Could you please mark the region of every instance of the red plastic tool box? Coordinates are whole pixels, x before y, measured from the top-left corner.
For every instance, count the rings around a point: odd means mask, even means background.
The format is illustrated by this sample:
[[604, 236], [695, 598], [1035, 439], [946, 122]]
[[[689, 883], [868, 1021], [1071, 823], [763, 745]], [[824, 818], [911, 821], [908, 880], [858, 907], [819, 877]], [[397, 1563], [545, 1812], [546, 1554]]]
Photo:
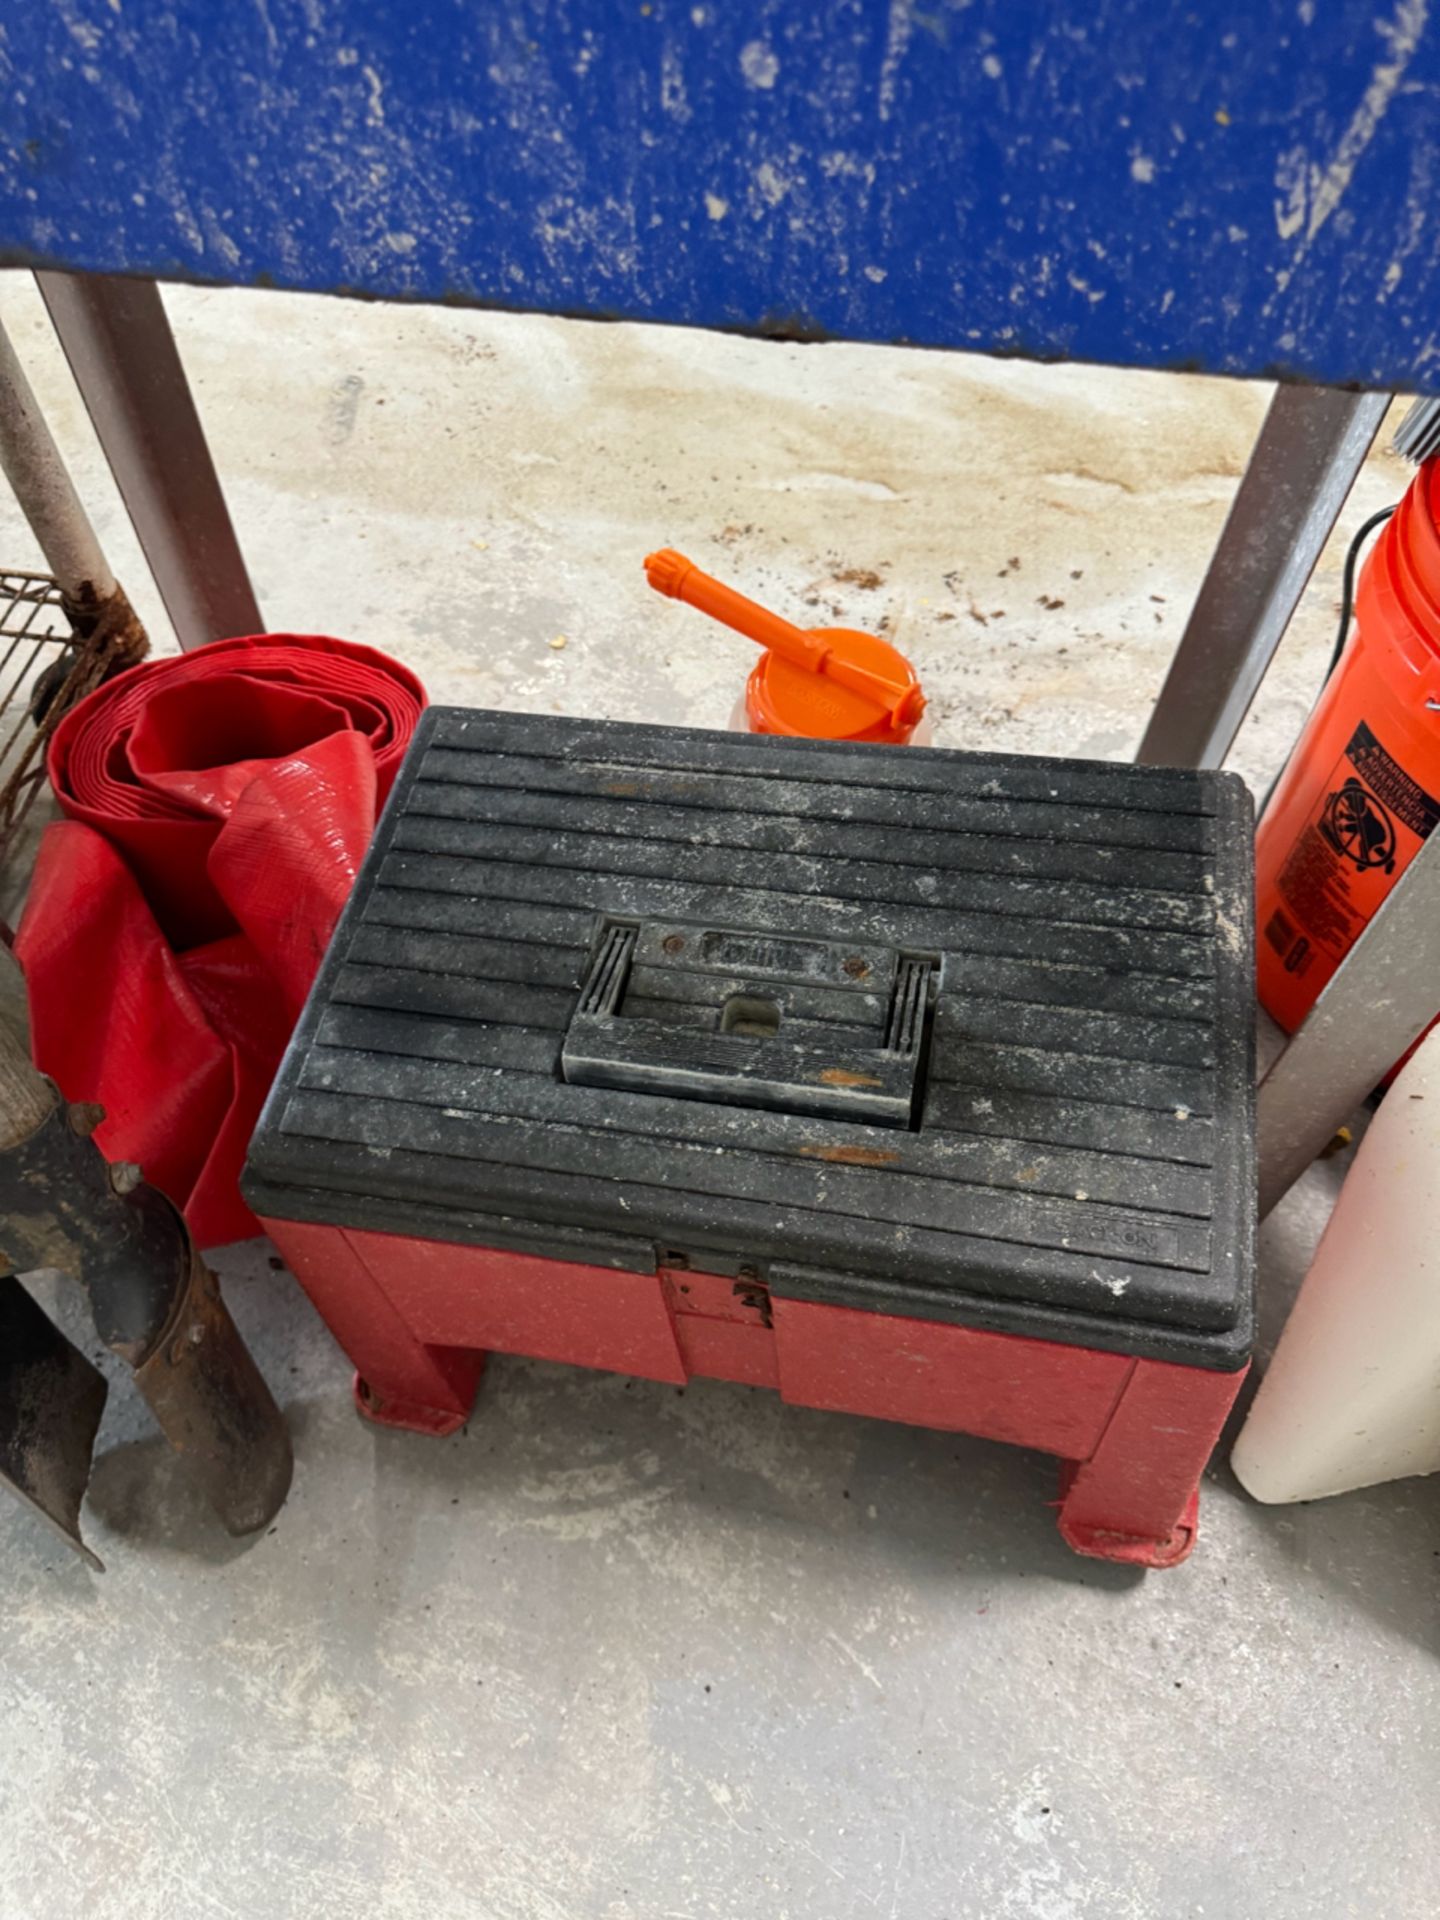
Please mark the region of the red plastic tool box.
[[1180, 1560], [1194, 1539], [1198, 1480], [1248, 1364], [1253, 1315], [1252, 826], [1245, 787], [1226, 774], [776, 739], [434, 708], [425, 715], [252, 1144], [245, 1192], [358, 1369], [360, 1406], [375, 1420], [442, 1434], [467, 1418], [487, 1348], [682, 1382], [701, 1374], [776, 1388], [787, 1401], [995, 1437], [1062, 1456], [1061, 1533], [1079, 1551], [1155, 1567]]

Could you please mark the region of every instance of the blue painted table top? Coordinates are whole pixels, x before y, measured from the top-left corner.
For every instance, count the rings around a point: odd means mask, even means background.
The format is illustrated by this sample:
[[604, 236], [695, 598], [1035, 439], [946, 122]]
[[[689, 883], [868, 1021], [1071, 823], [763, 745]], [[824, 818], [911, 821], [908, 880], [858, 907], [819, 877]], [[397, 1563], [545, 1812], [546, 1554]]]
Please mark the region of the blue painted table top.
[[913, 343], [1405, 387], [1440, 385], [1440, 262], [1429, 218], [1440, 182], [1440, 24], [1424, 0], [805, 0], [13, 0], [0, 21], [0, 257], [24, 263]]

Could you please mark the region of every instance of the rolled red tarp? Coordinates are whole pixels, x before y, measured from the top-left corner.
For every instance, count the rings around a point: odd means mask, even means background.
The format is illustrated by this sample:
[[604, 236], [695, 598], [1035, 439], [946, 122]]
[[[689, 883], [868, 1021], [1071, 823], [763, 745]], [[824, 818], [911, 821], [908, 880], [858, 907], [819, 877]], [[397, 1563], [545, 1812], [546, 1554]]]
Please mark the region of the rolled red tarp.
[[238, 1176], [259, 1110], [426, 699], [414, 674], [376, 650], [332, 638], [278, 634], [214, 642], [187, 655], [144, 662], [98, 689], [62, 720], [51, 743], [48, 772], [66, 819], [46, 830], [16, 944], [29, 986], [34, 1058], [72, 1100], [98, 1101], [107, 1112], [96, 1138], [109, 1158], [135, 1161], [182, 1208], [200, 1245], [214, 1245], [260, 1231], [238, 1191]]

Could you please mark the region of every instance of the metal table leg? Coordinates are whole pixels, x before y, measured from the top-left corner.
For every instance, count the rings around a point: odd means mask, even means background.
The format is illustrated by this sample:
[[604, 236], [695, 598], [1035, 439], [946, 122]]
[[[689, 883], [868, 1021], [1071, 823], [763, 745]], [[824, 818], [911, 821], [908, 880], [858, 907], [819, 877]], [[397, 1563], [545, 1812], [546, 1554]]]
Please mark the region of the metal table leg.
[[1319, 388], [1282, 386], [1277, 389], [1136, 757], [1143, 764], [1215, 768], [1223, 764], [1390, 403], [1389, 394], [1354, 394]]
[[79, 633], [88, 636], [101, 626], [128, 658], [141, 658], [149, 645], [144, 630], [109, 566], [7, 333], [0, 325], [0, 465], [61, 590], [67, 615]]
[[1440, 401], [1432, 397], [1423, 397], [1413, 402], [1396, 432], [1393, 442], [1394, 451], [1417, 466], [1440, 451]]
[[1431, 835], [1403, 873], [1286, 1048], [1261, 1081], [1258, 1094], [1259, 1204], [1262, 1217], [1273, 1207], [1437, 1012], [1440, 1001], [1440, 834]]
[[116, 590], [115, 580], [7, 333], [0, 325], [0, 463], [51, 570], [67, 597], [105, 600]]
[[262, 620], [157, 287], [151, 281], [38, 272], [35, 277], [181, 644], [186, 650], [216, 638], [263, 631]]

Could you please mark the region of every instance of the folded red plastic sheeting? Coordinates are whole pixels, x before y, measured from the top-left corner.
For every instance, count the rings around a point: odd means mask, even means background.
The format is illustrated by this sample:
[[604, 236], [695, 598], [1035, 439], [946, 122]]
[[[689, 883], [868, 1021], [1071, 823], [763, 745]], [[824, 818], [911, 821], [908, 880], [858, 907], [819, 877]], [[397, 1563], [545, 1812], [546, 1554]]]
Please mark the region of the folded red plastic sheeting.
[[29, 985], [35, 1059], [72, 1100], [98, 1100], [107, 1113], [96, 1139], [111, 1159], [133, 1160], [182, 1208], [200, 1245], [212, 1245], [260, 1231], [237, 1188], [245, 1150], [273, 1075], [426, 699], [410, 671], [373, 649], [318, 636], [270, 635], [228, 640], [132, 668], [79, 704], [57, 729], [49, 755], [49, 773], [66, 819], [46, 831], [16, 945]]

